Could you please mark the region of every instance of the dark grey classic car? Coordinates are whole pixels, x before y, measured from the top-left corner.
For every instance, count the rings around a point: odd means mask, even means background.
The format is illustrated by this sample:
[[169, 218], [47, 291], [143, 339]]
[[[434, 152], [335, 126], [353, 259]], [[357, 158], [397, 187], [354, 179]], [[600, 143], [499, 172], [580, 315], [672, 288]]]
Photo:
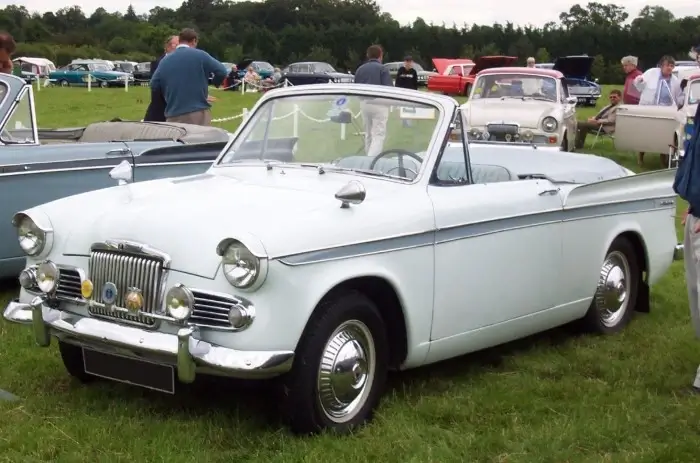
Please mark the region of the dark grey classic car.
[[287, 81], [293, 85], [300, 85], [326, 83], [350, 83], [354, 82], [354, 76], [350, 74], [338, 72], [330, 64], [322, 62], [300, 62], [291, 64], [282, 71], [282, 79]]
[[[427, 71], [418, 63], [414, 62], [413, 66], [416, 71], [418, 79], [418, 87], [424, 86], [423, 87], [427, 86], [427, 82], [428, 78], [432, 75], [438, 75], [438, 72]], [[384, 67], [389, 70], [390, 73], [393, 80], [395, 80], [397, 74], [400, 67], [404, 65], [404, 62], [390, 62], [384, 64]]]
[[16, 276], [22, 269], [25, 257], [16, 239], [16, 232], [10, 221], [15, 212], [61, 198], [89, 191], [113, 186], [117, 184], [108, 174], [110, 170], [126, 160], [132, 165], [133, 181], [139, 181], [188, 175], [205, 172], [229, 139], [230, 134], [223, 129], [185, 124], [126, 121], [97, 122], [81, 128], [42, 130], [37, 127], [32, 88], [15, 75], [1, 74], [0, 79], [0, 199], [0, 278]]

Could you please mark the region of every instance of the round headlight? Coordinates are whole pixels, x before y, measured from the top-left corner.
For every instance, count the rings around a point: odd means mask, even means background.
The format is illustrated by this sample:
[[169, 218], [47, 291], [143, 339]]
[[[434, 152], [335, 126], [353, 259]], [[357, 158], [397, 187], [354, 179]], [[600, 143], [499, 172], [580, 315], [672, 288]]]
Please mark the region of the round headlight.
[[194, 297], [191, 291], [183, 285], [178, 284], [170, 289], [166, 294], [166, 309], [168, 314], [173, 318], [180, 321], [186, 320], [191, 315], [194, 304]]
[[558, 124], [557, 120], [553, 117], [549, 116], [543, 119], [542, 126], [544, 131], [547, 132], [553, 132], [557, 129], [558, 125]]
[[44, 261], [37, 267], [36, 276], [36, 282], [40, 291], [46, 294], [52, 293], [57, 288], [59, 277], [59, 269], [52, 261]]
[[241, 243], [237, 241], [231, 241], [221, 252], [224, 274], [226, 278], [234, 287], [241, 288], [250, 288], [256, 281], [261, 272], [261, 262], [259, 258], [252, 254], [250, 250]]
[[31, 256], [38, 255], [44, 248], [46, 241], [46, 233], [40, 228], [36, 224], [30, 217], [24, 216], [19, 223], [17, 227], [19, 245], [25, 253]]

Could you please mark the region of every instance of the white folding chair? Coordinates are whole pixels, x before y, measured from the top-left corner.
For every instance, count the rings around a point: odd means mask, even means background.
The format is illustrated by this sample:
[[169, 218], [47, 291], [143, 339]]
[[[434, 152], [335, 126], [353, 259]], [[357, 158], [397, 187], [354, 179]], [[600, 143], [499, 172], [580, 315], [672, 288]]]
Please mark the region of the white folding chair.
[[600, 125], [598, 130], [597, 130], [595, 138], [591, 146], [593, 148], [601, 137], [608, 138], [614, 142], [614, 132], [609, 134], [603, 130], [603, 126], [601, 125]]

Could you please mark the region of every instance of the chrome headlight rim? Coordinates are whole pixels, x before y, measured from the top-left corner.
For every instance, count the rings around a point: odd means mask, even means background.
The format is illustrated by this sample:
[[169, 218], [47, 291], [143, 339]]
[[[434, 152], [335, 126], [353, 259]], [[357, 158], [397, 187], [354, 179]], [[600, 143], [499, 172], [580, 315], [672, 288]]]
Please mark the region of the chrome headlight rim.
[[[26, 212], [18, 212], [13, 216], [12, 223], [16, 229], [18, 237], [18, 243], [23, 252], [30, 257], [37, 258], [45, 257], [51, 251], [53, 244], [53, 228], [48, 217], [44, 216], [42, 217], [36, 213], [30, 214]], [[23, 246], [23, 236], [21, 233], [23, 227], [36, 233], [38, 240], [36, 245], [32, 247], [28, 247], [27, 240]], [[27, 239], [31, 240], [31, 236]]]
[[[542, 124], [541, 125], [544, 132], [549, 133], [555, 133], [558, 128], [558, 122], [555, 118], [551, 116], [547, 116], [542, 120]], [[548, 122], [552, 123], [550, 128], [548, 128]]]
[[[268, 270], [268, 260], [267, 256], [255, 251], [248, 247], [240, 240], [233, 238], [226, 238], [217, 245], [216, 252], [222, 259], [221, 264], [221, 269], [226, 279], [232, 286], [241, 291], [250, 292], [257, 290], [263, 284], [266, 279]], [[253, 264], [254, 275], [247, 280], [241, 277], [235, 278], [230, 272], [236, 268], [241, 268], [239, 263], [227, 262], [226, 256], [232, 247], [237, 247], [241, 251], [248, 254], [246, 263]]]
[[[183, 284], [177, 284], [166, 291], [165, 304], [166, 313], [172, 318], [180, 322], [184, 322], [190, 318], [194, 309], [195, 300], [192, 291]], [[171, 302], [176, 299], [180, 304], [172, 307]]]
[[54, 294], [58, 286], [60, 275], [60, 270], [56, 264], [49, 260], [41, 262], [37, 267], [36, 272], [36, 285], [43, 294], [50, 295]]

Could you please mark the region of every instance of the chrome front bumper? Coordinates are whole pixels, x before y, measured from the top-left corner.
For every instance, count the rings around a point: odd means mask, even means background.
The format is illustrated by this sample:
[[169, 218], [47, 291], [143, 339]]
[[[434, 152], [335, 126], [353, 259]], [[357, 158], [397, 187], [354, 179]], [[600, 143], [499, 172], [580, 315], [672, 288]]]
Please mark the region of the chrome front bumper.
[[111, 348], [125, 353], [134, 358], [155, 358], [176, 366], [179, 380], [184, 383], [190, 383], [194, 381], [198, 367], [209, 370], [219, 375], [241, 378], [266, 378], [279, 375], [291, 369], [294, 356], [294, 351], [240, 351], [211, 344], [196, 338], [198, 330], [195, 326], [183, 327], [175, 334], [162, 333], [119, 324], [94, 318], [76, 315], [48, 307], [42, 297], [35, 297], [30, 304], [11, 301], [4, 311], [4, 317], [7, 321], [23, 324], [31, 324], [37, 344], [43, 347], [50, 346], [51, 335], [72, 344], [107, 349]]
[[673, 260], [675, 261], [680, 260], [684, 260], [684, 244], [677, 244], [674, 249]]

